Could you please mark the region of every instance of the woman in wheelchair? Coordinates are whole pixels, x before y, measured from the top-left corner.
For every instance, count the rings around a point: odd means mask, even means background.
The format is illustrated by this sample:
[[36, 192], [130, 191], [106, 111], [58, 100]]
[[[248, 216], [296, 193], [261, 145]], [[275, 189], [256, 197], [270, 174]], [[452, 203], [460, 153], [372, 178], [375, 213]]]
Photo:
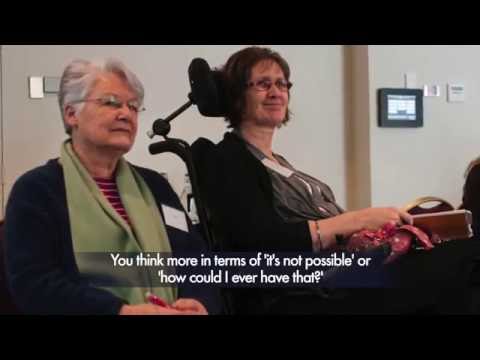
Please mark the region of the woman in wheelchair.
[[218, 145], [218, 153], [226, 156], [230, 166], [222, 181], [229, 181], [223, 187], [229, 191], [229, 196], [224, 199], [235, 205], [234, 213], [242, 216], [231, 216], [231, 221], [242, 242], [232, 244], [236, 247], [245, 249], [298, 250], [319, 250], [334, 247], [339, 237], [347, 237], [356, 232], [365, 229], [376, 230], [387, 224], [410, 224], [412, 220], [410, 214], [395, 208], [370, 208], [357, 211], [346, 212], [337, 204], [333, 193], [328, 185], [296, 169], [282, 156], [273, 151], [272, 145], [275, 132], [290, 120], [288, 105], [290, 96], [290, 71], [287, 62], [277, 53], [266, 48], [249, 47], [231, 56], [222, 70], [228, 105], [226, 120], [233, 131], [226, 134], [223, 140]]
[[[317, 251], [333, 249], [347, 241], [351, 235], [363, 230], [376, 231], [387, 225], [412, 224], [412, 217], [404, 211], [393, 207], [385, 208], [371, 208], [346, 212], [336, 203], [333, 192], [327, 184], [295, 168], [281, 155], [273, 151], [272, 146], [275, 133], [290, 120], [289, 103], [291, 87], [289, 65], [281, 55], [268, 48], [258, 47], [248, 47], [233, 54], [221, 69], [227, 105], [226, 120], [233, 131], [226, 133], [223, 140], [205, 156], [197, 156], [201, 183], [205, 191], [213, 227], [218, 229], [223, 239], [222, 249], [232, 251]], [[271, 304], [273, 298], [279, 294], [286, 294], [287, 290], [270, 291], [250, 290], [236, 290], [240, 304], [236, 310], [242, 312], [333, 312], [382, 311], [378, 308], [367, 306], [361, 309], [360, 303], [324, 302], [314, 295], [299, 297], [267, 310], [264, 304]], [[194, 152], [201, 153], [202, 141], [197, 141], [193, 146]], [[370, 305], [370, 300], [363, 302]]]

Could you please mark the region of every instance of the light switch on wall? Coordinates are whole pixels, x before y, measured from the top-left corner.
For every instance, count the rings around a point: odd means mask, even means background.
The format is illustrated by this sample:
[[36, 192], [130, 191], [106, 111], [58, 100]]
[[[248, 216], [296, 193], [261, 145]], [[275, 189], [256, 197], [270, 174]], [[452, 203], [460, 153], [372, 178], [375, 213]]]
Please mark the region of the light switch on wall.
[[462, 84], [448, 84], [447, 87], [447, 101], [450, 102], [464, 102], [465, 100], [465, 86]]
[[33, 99], [43, 98], [44, 96], [43, 77], [40, 77], [32, 76], [28, 78], [29, 82], [29, 96], [32, 100]]
[[440, 86], [438, 85], [424, 85], [424, 96], [427, 97], [439, 97], [440, 95]]

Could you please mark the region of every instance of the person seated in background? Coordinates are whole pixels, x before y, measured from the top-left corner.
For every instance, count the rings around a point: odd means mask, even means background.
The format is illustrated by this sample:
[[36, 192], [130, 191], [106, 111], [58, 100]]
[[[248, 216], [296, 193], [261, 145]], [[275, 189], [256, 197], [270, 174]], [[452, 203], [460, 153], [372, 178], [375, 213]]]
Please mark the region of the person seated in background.
[[[8, 201], [5, 220], [7, 277], [13, 298], [20, 311], [32, 314], [131, 314], [172, 315], [217, 313], [220, 308], [219, 297], [214, 289], [206, 287], [190, 287], [186, 285], [159, 287], [150, 279], [135, 286], [96, 286], [92, 279], [99, 276], [115, 278], [116, 274], [101, 273], [106, 269], [80, 255], [87, 253], [127, 253], [158, 252], [175, 254], [182, 251], [202, 252], [205, 248], [203, 241], [193, 230], [177, 196], [167, 181], [157, 172], [130, 164], [123, 156], [132, 148], [137, 133], [139, 113], [143, 110], [144, 87], [135, 74], [116, 58], [98, 61], [74, 60], [65, 69], [61, 79], [58, 99], [65, 129], [69, 138], [61, 144], [60, 157], [25, 173], [15, 182]], [[185, 225], [183, 229], [171, 225], [167, 212], [183, 219]], [[140, 269], [132, 269], [130, 274], [143, 279]]]
[[[228, 251], [316, 252], [337, 248], [339, 242], [343, 242], [353, 234], [366, 229], [375, 231], [387, 225], [412, 224], [412, 218], [408, 213], [394, 207], [370, 208], [354, 211], [345, 211], [337, 204], [334, 194], [327, 184], [297, 169], [282, 156], [273, 150], [273, 139], [277, 131], [290, 121], [289, 101], [292, 84], [290, 80], [290, 69], [286, 60], [278, 53], [268, 48], [252, 46], [241, 50], [233, 54], [221, 69], [227, 109], [225, 119], [232, 131], [225, 134], [223, 140], [216, 145], [215, 161], [203, 160], [199, 165], [203, 186], [209, 187], [206, 198], [212, 213], [212, 224], [221, 231]], [[277, 307], [274, 312], [309, 313], [375, 311], [374, 299], [366, 300], [365, 304], [372, 305], [361, 310], [354, 301], [348, 303], [321, 302], [315, 295], [310, 298], [295, 298], [290, 302]], [[236, 289], [239, 301], [238, 311], [253, 312], [265, 312], [264, 304], [272, 303], [272, 299], [279, 294], [288, 294], [288, 290]], [[192, 145], [194, 152], [200, 152], [201, 140]]]
[[478, 157], [469, 163], [465, 172], [465, 181], [463, 189], [463, 194], [461, 208], [468, 210], [472, 213], [472, 227], [474, 242], [475, 245], [473, 250], [474, 256], [470, 278], [471, 283], [474, 285], [472, 293], [474, 294], [472, 307], [475, 314], [480, 314], [480, 301], [478, 293], [478, 286], [480, 283], [480, 220], [480, 157]]
[[467, 209], [472, 212], [472, 230], [476, 239], [480, 234], [480, 157], [479, 157], [471, 161], [466, 170], [465, 175], [465, 183], [463, 189], [463, 195], [461, 208]]

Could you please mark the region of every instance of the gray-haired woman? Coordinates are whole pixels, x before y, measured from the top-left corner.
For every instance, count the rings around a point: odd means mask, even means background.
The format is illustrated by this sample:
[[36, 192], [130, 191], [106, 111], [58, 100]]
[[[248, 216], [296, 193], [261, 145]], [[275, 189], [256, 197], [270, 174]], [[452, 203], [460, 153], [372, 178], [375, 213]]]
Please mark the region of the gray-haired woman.
[[[59, 102], [66, 133], [70, 136], [61, 146], [60, 158], [51, 160], [21, 176], [13, 187], [6, 210], [7, 275], [14, 300], [21, 311], [29, 313], [92, 314], [204, 314], [218, 311], [218, 299], [215, 292], [208, 288], [182, 286], [160, 287], [138, 267], [129, 270], [128, 275], [137, 280], [128, 286], [114, 286], [120, 273], [98, 262], [90, 261], [86, 254], [160, 252], [173, 254], [184, 251], [201, 251], [204, 243], [194, 233], [177, 197], [165, 179], [156, 172], [129, 164], [123, 157], [133, 146], [137, 131], [138, 117], [143, 105], [144, 89], [137, 77], [118, 60], [109, 59], [98, 62], [75, 60], [66, 67], [60, 83]], [[93, 279], [110, 278], [112, 286], [95, 286]], [[185, 226], [170, 223], [172, 212], [178, 216]], [[166, 306], [158, 306], [163, 300]]]

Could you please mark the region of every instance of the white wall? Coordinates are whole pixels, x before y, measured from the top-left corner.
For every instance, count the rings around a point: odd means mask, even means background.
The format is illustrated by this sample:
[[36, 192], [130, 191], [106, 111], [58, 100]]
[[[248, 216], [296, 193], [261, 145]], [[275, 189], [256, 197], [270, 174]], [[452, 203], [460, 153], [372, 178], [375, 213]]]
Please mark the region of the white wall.
[[[419, 196], [432, 195], [443, 197], [456, 205], [460, 204], [464, 179], [463, 174], [468, 162], [479, 154], [480, 125], [479, 121], [480, 103], [480, 46], [412, 46], [369, 46], [370, 141], [371, 167], [371, 200], [374, 205], [402, 205]], [[441, 96], [424, 98], [424, 127], [412, 129], [403, 128], [399, 129], [379, 128], [377, 124], [376, 99], [376, 89], [383, 87], [403, 87], [403, 75], [407, 72], [416, 72], [418, 88], [426, 84], [441, 85]], [[465, 84], [466, 90], [466, 101], [462, 103], [447, 103], [446, 98], [446, 86], [448, 82]]]
[[[152, 141], [144, 135], [156, 118], [165, 116], [187, 101], [189, 89], [187, 71], [190, 61], [195, 57], [204, 57], [212, 67], [223, 64], [233, 52], [243, 47], [238, 45], [198, 46], [156, 46], [3, 46], [2, 78], [5, 175], [5, 199], [17, 177], [29, 169], [42, 164], [48, 159], [58, 157], [61, 140], [65, 139], [56, 97], [52, 96], [33, 100], [28, 98], [27, 76], [59, 76], [67, 62], [76, 57], [87, 58], [113, 56], [122, 59], [143, 81], [146, 91], [145, 105], [148, 110], [141, 115], [138, 137], [134, 149], [126, 156], [132, 162], [161, 171], [166, 171], [178, 192], [185, 172], [182, 162], [172, 155], [151, 156], [146, 148]], [[288, 126], [280, 131], [276, 139], [274, 150], [282, 154], [298, 168], [322, 179], [332, 187], [340, 203], [344, 205], [346, 200], [345, 169], [344, 83], [342, 46], [272, 46], [289, 61], [292, 71], [293, 88], [291, 106], [294, 116]], [[226, 127], [222, 119], [203, 118], [193, 106], [174, 121], [171, 136], [183, 138], [190, 142], [202, 135], [216, 142], [221, 139]]]

